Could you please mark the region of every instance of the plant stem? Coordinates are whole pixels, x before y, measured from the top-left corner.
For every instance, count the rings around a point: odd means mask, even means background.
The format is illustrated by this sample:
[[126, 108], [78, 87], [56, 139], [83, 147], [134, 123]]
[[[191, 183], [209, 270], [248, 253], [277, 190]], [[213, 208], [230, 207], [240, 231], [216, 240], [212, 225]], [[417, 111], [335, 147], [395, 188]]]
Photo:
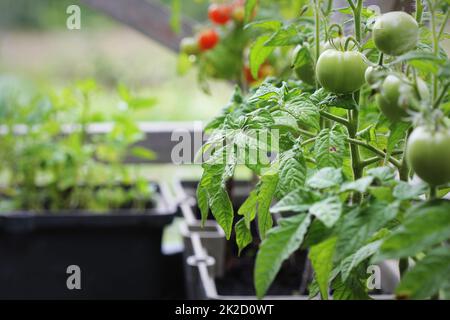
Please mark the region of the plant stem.
[[437, 198], [437, 187], [433, 185], [430, 185], [430, 187], [429, 200], [433, 200]]
[[450, 86], [450, 83], [447, 83], [443, 88], [440, 94], [435, 101], [433, 105], [434, 110], [435, 109], [439, 108], [439, 106], [444, 97], [445, 97]]
[[405, 140], [405, 143], [403, 156], [400, 168], [399, 169], [399, 176], [400, 180], [407, 182], [409, 178], [409, 166], [406, 157], [406, 147], [408, 139], [413, 130], [413, 128], [410, 128], [407, 132]]
[[448, 10], [443, 21], [439, 30], [438, 34], [437, 38], [438, 36], [438, 40], [439, 42], [445, 30], [445, 28], [449, 19], [450, 14], [450, 10], [449, 12]]
[[[316, 66], [320, 55], [320, 26], [321, 28], [320, 19], [320, 13], [319, 9], [318, 0], [314, 0], [315, 12], [315, 64]], [[316, 88], [317, 90], [319, 85], [317, 81], [316, 80]]]
[[355, 109], [356, 110], [348, 110], [348, 117], [350, 125], [348, 127], [348, 133], [349, 137], [348, 139], [350, 143], [350, 148], [354, 181], [362, 177], [363, 169], [361, 165], [360, 153], [359, 152], [358, 144], [350, 141], [360, 141], [355, 139], [358, 129], [358, 116], [359, 112]]
[[318, 112], [320, 113], [320, 115], [325, 118], [329, 119], [342, 124], [348, 128], [350, 124], [350, 122], [346, 119], [332, 114], [322, 110]]
[[[433, 5], [432, 1], [428, 0], [427, 1], [430, 12], [431, 18], [432, 39], [433, 47], [433, 52], [435, 56], [438, 56], [439, 52], [439, 41], [436, 28], [437, 28], [436, 22], [435, 9], [434, 5]], [[437, 76], [433, 73], [432, 80], [432, 89], [433, 87], [432, 96], [432, 101], [435, 101], [437, 98], [438, 85]]]
[[312, 138], [317, 136], [317, 134], [313, 133], [303, 129], [299, 129], [298, 131], [302, 134], [308, 137]]
[[[379, 156], [383, 158], [386, 158], [386, 153], [379, 149], [363, 141], [351, 138], [347, 138], [347, 141], [352, 145], [357, 145], [361, 146]], [[396, 159], [392, 157], [389, 157], [388, 161], [394, 165], [398, 168], [402, 167], [401, 166], [401, 163]]]
[[416, 14], [415, 18], [419, 25], [421, 23], [423, 12], [423, 5], [422, 0], [416, 0]]
[[408, 257], [404, 258], [401, 258], [399, 261], [399, 266], [400, 278], [403, 278], [404, 274], [405, 274], [409, 267]]

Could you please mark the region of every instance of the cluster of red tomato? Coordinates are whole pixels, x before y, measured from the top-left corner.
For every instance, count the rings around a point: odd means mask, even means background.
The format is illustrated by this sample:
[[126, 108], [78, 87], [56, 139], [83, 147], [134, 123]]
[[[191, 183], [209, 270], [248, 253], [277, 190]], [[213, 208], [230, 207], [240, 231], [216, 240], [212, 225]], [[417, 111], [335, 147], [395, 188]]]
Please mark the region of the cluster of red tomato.
[[[208, 15], [209, 19], [213, 24], [222, 26], [227, 24], [232, 20], [238, 23], [243, 23], [245, 12], [244, 5], [245, 7], [245, 0], [236, 0], [230, 4], [225, 3], [223, 4], [212, 3], [208, 9]], [[220, 36], [218, 32], [215, 28], [207, 28], [202, 31], [194, 38], [184, 38], [181, 43], [180, 50], [189, 55], [196, 55], [202, 52], [213, 49], [220, 41]]]

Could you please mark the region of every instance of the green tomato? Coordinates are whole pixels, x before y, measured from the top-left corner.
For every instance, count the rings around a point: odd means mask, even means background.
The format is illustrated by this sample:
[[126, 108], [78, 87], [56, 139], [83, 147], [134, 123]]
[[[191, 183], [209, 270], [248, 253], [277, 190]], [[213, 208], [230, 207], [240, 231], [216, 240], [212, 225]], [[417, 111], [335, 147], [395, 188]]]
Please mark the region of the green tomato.
[[315, 52], [309, 48], [303, 47], [298, 45], [293, 52], [293, 58], [292, 65], [295, 65], [299, 55], [303, 55], [302, 56], [303, 63], [293, 69], [297, 77], [304, 82], [312, 86], [316, 84], [314, 65], [315, 56]]
[[386, 73], [387, 70], [385, 68], [378, 66], [375, 67], [371, 66], [369, 67], [368, 67], [365, 73], [365, 79], [368, 84], [373, 88], [375, 88], [380, 85], [380, 83], [384, 80]]
[[198, 41], [192, 37], [182, 38], [180, 45], [180, 51], [188, 55], [196, 55], [200, 53], [200, 49], [198, 45]]
[[417, 175], [426, 182], [434, 186], [437, 186], [445, 184], [450, 181], [450, 130], [446, 129], [441, 129], [434, 132], [424, 127], [418, 127], [413, 131], [408, 140], [406, 151], [407, 159], [410, 165]]
[[383, 53], [394, 56], [399, 56], [415, 48], [417, 45], [419, 38], [419, 26], [415, 19], [410, 15], [402, 11], [388, 12], [377, 18], [373, 28], [373, 39], [376, 47]]
[[[395, 75], [388, 75], [384, 81], [380, 89], [380, 93], [376, 97], [376, 101], [382, 113], [391, 121], [395, 122], [400, 120], [408, 115], [406, 111], [409, 107], [413, 99], [418, 99], [416, 92], [413, 86], [406, 82], [406, 79], [401, 79]], [[421, 100], [427, 100], [429, 97], [429, 93], [427, 85], [422, 79], [418, 78], [417, 82]]]
[[352, 93], [360, 89], [365, 82], [365, 78], [364, 78], [367, 67], [362, 54], [357, 51], [338, 51], [334, 49], [329, 49], [322, 53], [318, 60], [316, 70], [316, 77], [320, 84], [328, 91], [338, 94], [347, 94]]

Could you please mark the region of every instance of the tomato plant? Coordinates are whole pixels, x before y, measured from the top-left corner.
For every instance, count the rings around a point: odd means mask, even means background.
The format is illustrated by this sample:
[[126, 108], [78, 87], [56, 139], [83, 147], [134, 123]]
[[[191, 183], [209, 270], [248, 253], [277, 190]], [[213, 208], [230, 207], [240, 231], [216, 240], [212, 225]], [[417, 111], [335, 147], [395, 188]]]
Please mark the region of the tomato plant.
[[[0, 186], [1, 205], [0, 211], [31, 210], [37, 211], [82, 210], [102, 211], [127, 207], [144, 209], [153, 195], [153, 191], [146, 179], [122, 166], [124, 158], [130, 154], [147, 159], [155, 157], [152, 151], [132, 145], [144, 138], [136, 123], [132, 120], [128, 109], [151, 106], [154, 102], [153, 98], [136, 97], [122, 84], [118, 90], [121, 100], [121, 107], [113, 118], [113, 129], [106, 134], [88, 138], [87, 123], [102, 120], [92, 111], [90, 102], [92, 94], [100, 89], [93, 80], [84, 80], [61, 91], [25, 92], [22, 88], [19, 95], [7, 94], [18, 90], [13, 86], [0, 87], [0, 95], [2, 102], [0, 125], [9, 130], [0, 138], [0, 147], [3, 151], [0, 155], [0, 166], [6, 182]], [[25, 124], [28, 132], [17, 135], [13, 127]], [[63, 131], [70, 125], [76, 129], [69, 132]]]
[[[241, 253], [254, 239], [261, 239], [254, 271], [255, 288], [258, 296], [263, 297], [286, 259], [297, 250], [306, 249], [314, 272], [307, 292], [312, 298], [319, 295], [323, 299], [369, 299], [372, 293], [365, 284], [369, 277], [367, 266], [389, 259], [397, 259], [401, 279], [394, 294], [401, 298], [449, 298], [450, 232], [450, 202], [444, 197], [450, 190], [449, 164], [450, 62], [441, 44], [446, 35], [444, 28], [449, 18], [448, 1], [416, 0], [416, 13], [390, 13], [380, 16], [361, 0], [347, 0], [348, 7], [335, 9], [332, 0], [302, 1], [295, 20], [273, 12], [271, 19], [255, 19], [246, 29], [258, 28], [259, 32], [251, 35], [253, 43], [250, 47], [251, 67], [254, 75], [270, 55], [277, 51], [291, 51], [292, 69], [247, 91], [237, 87], [233, 96], [220, 115], [205, 127], [211, 138], [203, 148], [211, 152], [203, 164], [203, 174], [197, 189], [198, 205], [205, 220], [210, 211], [229, 239], [233, 233]], [[228, 193], [227, 184], [238, 166], [246, 166], [258, 181], [242, 206], [234, 213], [232, 194]], [[334, 22], [332, 14], [337, 10], [354, 26], [351, 30]], [[259, 143], [257, 137], [271, 137], [276, 133], [275, 141]], [[272, 6], [270, 1], [258, 1], [261, 11]], [[245, 15], [249, 16], [257, 2], [245, 7]]]

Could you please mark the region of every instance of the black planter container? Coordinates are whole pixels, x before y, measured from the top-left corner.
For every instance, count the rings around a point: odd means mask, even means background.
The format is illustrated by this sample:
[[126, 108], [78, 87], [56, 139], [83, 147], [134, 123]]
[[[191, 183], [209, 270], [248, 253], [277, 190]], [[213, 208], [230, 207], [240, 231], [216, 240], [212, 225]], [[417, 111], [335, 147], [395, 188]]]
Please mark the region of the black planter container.
[[[175, 202], [170, 197], [166, 186], [158, 185], [153, 207], [145, 211], [119, 210], [106, 214], [93, 214], [89, 212], [70, 212], [46, 214], [37, 214], [30, 212], [15, 212], [0, 216], [0, 299], [165, 299], [184, 298], [182, 259], [181, 254], [167, 256], [162, 253], [161, 246], [163, 228], [171, 223], [176, 212]], [[81, 275], [80, 279], [81, 289], [68, 289], [67, 280], [75, 273], [66, 269], [72, 265], [79, 266]]]

